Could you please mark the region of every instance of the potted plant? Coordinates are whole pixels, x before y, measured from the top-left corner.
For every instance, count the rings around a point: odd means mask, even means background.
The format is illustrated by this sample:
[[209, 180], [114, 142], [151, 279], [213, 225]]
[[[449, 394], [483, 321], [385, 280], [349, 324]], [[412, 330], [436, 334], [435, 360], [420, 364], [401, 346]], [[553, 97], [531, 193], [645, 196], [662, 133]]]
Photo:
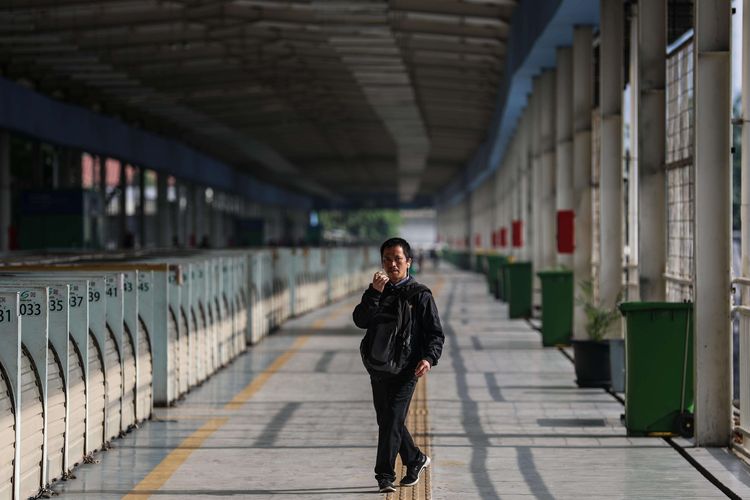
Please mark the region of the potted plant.
[[609, 344], [605, 339], [605, 335], [611, 326], [620, 316], [618, 305], [621, 300], [621, 294], [619, 294], [614, 305], [610, 308], [596, 304], [593, 292], [593, 283], [590, 279], [579, 283], [579, 294], [576, 298], [576, 303], [582, 306], [586, 317], [585, 330], [588, 336], [587, 340], [574, 339], [572, 343], [574, 351], [574, 356], [576, 375], [576, 382], [579, 387], [598, 387], [609, 388], [611, 384], [611, 376]]

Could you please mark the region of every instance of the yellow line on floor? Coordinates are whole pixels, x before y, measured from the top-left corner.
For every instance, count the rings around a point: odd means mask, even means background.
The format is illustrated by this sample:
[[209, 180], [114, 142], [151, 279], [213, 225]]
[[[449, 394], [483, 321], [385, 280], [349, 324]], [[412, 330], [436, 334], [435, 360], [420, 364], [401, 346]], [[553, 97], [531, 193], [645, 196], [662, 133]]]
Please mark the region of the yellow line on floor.
[[[164, 485], [174, 473], [205, 440], [227, 423], [229, 417], [213, 418], [195, 431], [167, 456], [139, 483], [133, 489], [129, 494], [124, 496], [123, 500], [143, 500], [148, 498]], [[293, 355], [297, 353], [312, 335], [305, 335], [296, 339], [294, 343], [267, 368], [255, 378], [230, 401], [224, 406], [225, 410], [238, 409], [251, 398], [267, 381], [270, 377], [286, 364]], [[351, 301], [347, 301], [327, 316], [315, 321], [312, 325], [313, 330], [321, 329], [327, 322], [338, 318], [347, 310], [351, 311], [353, 307]]]
[[[427, 395], [427, 382], [429, 376], [425, 376], [418, 381], [407, 416], [406, 426], [415, 437], [415, 443], [427, 456], [432, 456], [432, 446]], [[398, 487], [397, 492], [386, 494], [384, 498], [388, 500], [431, 500], [432, 480], [431, 467], [427, 467], [423, 473], [418, 484], [412, 487]], [[432, 288], [433, 297], [441, 294], [446, 280], [444, 277], [440, 277]], [[395, 469], [402, 474], [397, 477], [397, 481], [406, 474], [406, 468], [398, 456]]]
[[192, 454], [193, 450], [201, 446], [204, 441], [227, 422], [227, 417], [211, 419], [187, 438], [175, 449], [134, 488], [130, 493], [122, 498], [126, 500], [145, 499], [149, 498], [152, 493], [160, 488], [185, 461]]
[[[243, 390], [236, 394], [234, 398], [224, 406], [225, 410], [239, 409], [244, 404], [266, 383], [266, 381], [294, 356], [307, 341], [310, 336], [304, 335], [295, 340], [291, 347], [281, 355], [265, 370], [251, 381]], [[314, 324], [312, 328], [317, 329], [321, 327]]]

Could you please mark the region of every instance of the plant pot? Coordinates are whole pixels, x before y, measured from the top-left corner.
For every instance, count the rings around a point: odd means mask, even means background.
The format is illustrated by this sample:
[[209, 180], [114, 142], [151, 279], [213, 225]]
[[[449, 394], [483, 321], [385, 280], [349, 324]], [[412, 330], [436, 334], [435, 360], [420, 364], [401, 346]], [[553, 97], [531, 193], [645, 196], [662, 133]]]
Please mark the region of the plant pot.
[[582, 388], [609, 388], [611, 385], [611, 377], [609, 343], [605, 341], [580, 340], [572, 340], [572, 344], [574, 351], [574, 358], [576, 377], [576, 384]]

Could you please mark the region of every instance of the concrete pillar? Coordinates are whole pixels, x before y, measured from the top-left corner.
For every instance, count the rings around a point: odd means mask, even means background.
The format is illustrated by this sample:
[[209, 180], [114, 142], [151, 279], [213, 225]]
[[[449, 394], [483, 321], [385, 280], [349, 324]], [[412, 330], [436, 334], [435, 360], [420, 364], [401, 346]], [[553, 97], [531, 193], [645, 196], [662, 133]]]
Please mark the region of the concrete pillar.
[[665, 301], [666, 286], [664, 276], [666, 268], [666, 200], [665, 155], [666, 127], [665, 122], [666, 28], [667, 8], [665, 0], [638, 3], [636, 51], [637, 59], [633, 96], [635, 113], [632, 132], [634, 145], [631, 162], [635, 162], [638, 174], [639, 208], [638, 225], [639, 231], [638, 240], [639, 290], [641, 301]]
[[695, 282], [695, 365], [696, 369], [695, 418], [695, 439], [698, 446], [726, 446], [731, 443], [732, 389], [732, 346], [730, 312], [731, 234], [731, 121], [730, 58], [731, 4], [724, 0], [701, 0], [694, 3], [695, 35], [694, 65], [695, 167]]
[[[573, 117], [572, 72], [572, 49], [567, 47], [558, 49], [557, 54], [556, 103], [556, 119], [555, 123], [556, 143], [556, 212], [573, 210]], [[557, 253], [557, 264], [562, 265], [569, 269], [573, 268], [573, 254], [563, 254]]]
[[[740, 214], [741, 226], [741, 277], [750, 277], [750, 50], [742, 50], [742, 87], [741, 118], [742, 122], [741, 137], [741, 210]], [[750, 326], [750, 317], [740, 314], [740, 381], [750, 380]], [[750, 425], [750, 384], [740, 383], [740, 421], [743, 428], [747, 429]], [[750, 0], [743, 0], [742, 43], [743, 48], [750, 46]], [[745, 305], [750, 304], [750, 286], [740, 286], [741, 296], [740, 304]]]
[[119, 241], [121, 246], [125, 246], [127, 240], [126, 236], [129, 231], [127, 221], [127, 185], [126, 166], [124, 162], [120, 161], [119, 166], [120, 170], [119, 183], [120, 196], [119, 197], [118, 223], [119, 233]]
[[530, 97], [524, 115], [524, 124], [521, 136], [521, 149], [520, 153], [522, 160], [523, 177], [522, 196], [522, 214], [521, 218], [522, 224], [522, 256], [523, 260], [528, 261], [532, 260], [532, 248], [530, 244], [531, 233], [533, 196], [532, 168], [531, 139], [533, 132], [532, 128], [533, 121]]
[[11, 183], [10, 148], [10, 139], [9, 134], [5, 131], [0, 131], [0, 252], [6, 252], [10, 250], [10, 236], [9, 232], [11, 224]]
[[[623, 250], [622, 233], [622, 118], [621, 114], [623, 85], [623, 4], [621, 0], [601, 0], [600, 47], [600, 94], [601, 135], [600, 214], [600, 240], [601, 256], [599, 282], [599, 298], [602, 306], [610, 308], [614, 306], [622, 289], [622, 254]], [[612, 332], [619, 332], [619, 324], [612, 327]]]
[[[630, 103], [627, 112], [630, 122], [622, 127], [629, 127], [629, 137], [627, 148], [624, 153], [623, 170], [623, 177], [627, 176], [627, 192], [623, 195], [627, 199], [625, 226], [627, 232], [624, 243], [623, 263], [626, 267], [625, 276], [624, 301], [639, 301], [639, 271], [638, 267], [639, 257], [639, 226], [638, 216], [639, 210], [639, 175], [638, 168], [639, 150], [638, 145], [639, 87], [639, 51], [638, 46], [639, 34], [638, 3], [629, 3], [629, 46], [628, 76], [630, 88], [628, 95]], [[664, 149], [664, 145], [657, 145], [655, 139], [651, 145]]]
[[[593, 101], [593, 77], [592, 32], [591, 27], [578, 27], [574, 29], [573, 46], [573, 105], [572, 116], [574, 133], [573, 142], [573, 172], [575, 211], [575, 232], [574, 277], [575, 294], [578, 295], [578, 283], [592, 279], [592, 212], [591, 171], [592, 163], [591, 124]], [[573, 338], [587, 339], [585, 331], [586, 317], [582, 305], [575, 303]]]
[[[516, 142], [516, 166], [517, 184], [516, 188], [517, 192], [517, 205], [513, 220], [516, 221], [522, 221], [522, 225], [527, 225], [525, 211], [527, 205], [526, 160], [528, 156], [526, 147], [525, 137], [527, 125], [528, 106], [523, 112], [519, 124], [514, 141]], [[518, 260], [526, 260], [524, 245], [514, 249], [514, 254]]]
[[556, 115], [555, 92], [557, 75], [555, 70], [547, 70], [542, 77], [542, 100], [540, 117], [541, 121], [541, 135], [542, 157], [541, 162], [542, 218], [542, 238], [543, 256], [540, 270], [554, 268], [557, 262], [556, 235], [556, 196], [555, 192], [556, 184], [555, 176], [556, 164], [555, 123]]
[[531, 177], [532, 187], [531, 204], [532, 216], [531, 225], [529, 229], [529, 242], [532, 250], [533, 288], [533, 295], [534, 305], [541, 305], [540, 282], [535, 272], [543, 269], [543, 245], [542, 210], [543, 198], [542, 185], [543, 173], [542, 169], [541, 124], [544, 117], [541, 100], [542, 88], [542, 77], [536, 77], [534, 83], [532, 96], [530, 102], [532, 116], [530, 130]]
[[158, 172], [157, 175], [157, 218], [158, 222], [157, 231], [157, 243], [159, 247], [166, 248], [171, 246], [173, 230], [170, 214], [170, 205], [167, 198], [167, 173]]

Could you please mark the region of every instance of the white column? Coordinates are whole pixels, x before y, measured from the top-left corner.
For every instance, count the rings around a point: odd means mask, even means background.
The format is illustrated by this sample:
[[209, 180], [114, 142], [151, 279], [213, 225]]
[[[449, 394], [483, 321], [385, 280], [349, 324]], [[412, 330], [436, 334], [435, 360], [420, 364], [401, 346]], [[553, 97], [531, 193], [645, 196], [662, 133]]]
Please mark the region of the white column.
[[11, 223], [11, 183], [10, 160], [10, 141], [9, 134], [5, 131], [0, 131], [0, 252], [7, 252], [10, 248], [10, 242], [9, 231]]
[[513, 222], [520, 218], [522, 200], [521, 161], [520, 153], [521, 145], [520, 137], [523, 125], [521, 120], [519, 120], [517, 128], [512, 140], [513, 147], [509, 163], [509, 167], [512, 173], [512, 205], [508, 229], [508, 240], [510, 248], [510, 254], [517, 260], [521, 260], [520, 248], [516, 248], [513, 244]]
[[[592, 279], [592, 260], [591, 167], [592, 163], [591, 124], [593, 101], [593, 80], [592, 29], [588, 27], [578, 27], [574, 29], [573, 52], [573, 124], [574, 132], [573, 155], [573, 173], [575, 208], [575, 236], [574, 275], [575, 293], [578, 294], [578, 283]], [[582, 306], [576, 303], [574, 314], [574, 337], [584, 339], [588, 337], [585, 332], [586, 316]]]
[[521, 157], [522, 179], [522, 205], [521, 210], [522, 232], [522, 244], [521, 251], [522, 259], [526, 261], [532, 260], [532, 249], [529, 242], [530, 234], [530, 227], [532, 223], [532, 211], [531, 206], [533, 202], [532, 191], [532, 167], [530, 146], [532, 131], [532, 109], [529, 100], [524, 114], [522, 132], [520, 137], [521, 141], [520, 153]]
[[543, 251], [542, 266], [539, 270], [554, 268], [557, 260], [556, 235], [556, 216], [555, 171], [556, 167], [555, 120], [556, 113], [555, 104], [555, 84], [557, 76], [555, 70], [546, 70], [542, 78], [541, 142], [542, 150], [542, 158], [541, 162], [542, 178], [542, 239]]
[[638, 243], [639, 287], [640, 299], [644, 301], [665, 301], [666, 286], [663, 274], [666, 269], [666, 202], [665, 155], [666, 127], [665, 123], [666, 23], [667, 11], [666, 0], [638, 3], [637, 30], [637, 69], [634, 98], [637, 103], [633, 129], [635, 149], [633, 156], [638, 173], [639, 207], [638, 226], [639, 230]]
[[164, 248], [171, 247], [173, 230], [170, 214], [170, 206], [167, 197], [167, 174], [162, 172], [157, 172], [157, 218], [158, 222], [157, 235], [158, 246]]
[[542, 77], [536, 77], [534, 83], [532, 96], [530, 102], [532, 114], [530, 133], [531, 175], [532, 189], [531, 202], [532, 218], [529, 230], [529, 242], [532, 246], [533, 291], [533, 305], [541, 305], [540, 283], [536, 273], [543, 269], [543, 252], [542, 203], [543, 198], [542, 187], [541, 134], [540, 128], [543, 117], [541, 101], [542, 87]]
[[[619, 0], [601, 0], [600, 83], [601, 149], [600, 202], [600, 239], [601, 257], [599, 283], [600, 301], [604, 307], [613, 307], [622, 288], [622, 253], [623, 249], [622, 234], [622, 119], [621, 115], [623, 82], [623, 3]], [[612, 332], [619, 331], [619, 324], [612, 328]]]
[[[557, 54], [556, 105], [556, 212], [573, 209], [573, 111], [572, 78], [572, 49], [568, 47], [558, 49]], [[557, 253], [557, 265], [563, 265], [569, 269], [573, 268], [573, 254], [561, 254]], [[554, 232], [557, 234], [559, 228]]]
[[[741, 138], [741, 211], [740, 215], [741, 223], [741, 277], [750, 277], [750, 50], [742, 50], [742, 90], [741, 117], [742, 121]], [[740, 380], [745, 381], [750, 380], [750, 318], [744, 315], [740, 315]], [[740, 420], [742, 427], [746, 429], [750, 427], [750, 384], [740, 383], [740, 407], [741, 411]], [[742, 43], [743, 48], [750, 46], [750, 0], [743, 0]], [[750, 305], [750, 287], [741, 286], [741, 305]]]
[[694, 3], [695, 35], [694, 67], [695, 165], [695, 329], [696, 405], [695, 422], [696, 443], [700, 446], [727, 446], [731, 441], [732, 351], [730, 311], [731, 217], [731, 121], [730, 58], [731, 4], [725, 0], [700, 0]]

